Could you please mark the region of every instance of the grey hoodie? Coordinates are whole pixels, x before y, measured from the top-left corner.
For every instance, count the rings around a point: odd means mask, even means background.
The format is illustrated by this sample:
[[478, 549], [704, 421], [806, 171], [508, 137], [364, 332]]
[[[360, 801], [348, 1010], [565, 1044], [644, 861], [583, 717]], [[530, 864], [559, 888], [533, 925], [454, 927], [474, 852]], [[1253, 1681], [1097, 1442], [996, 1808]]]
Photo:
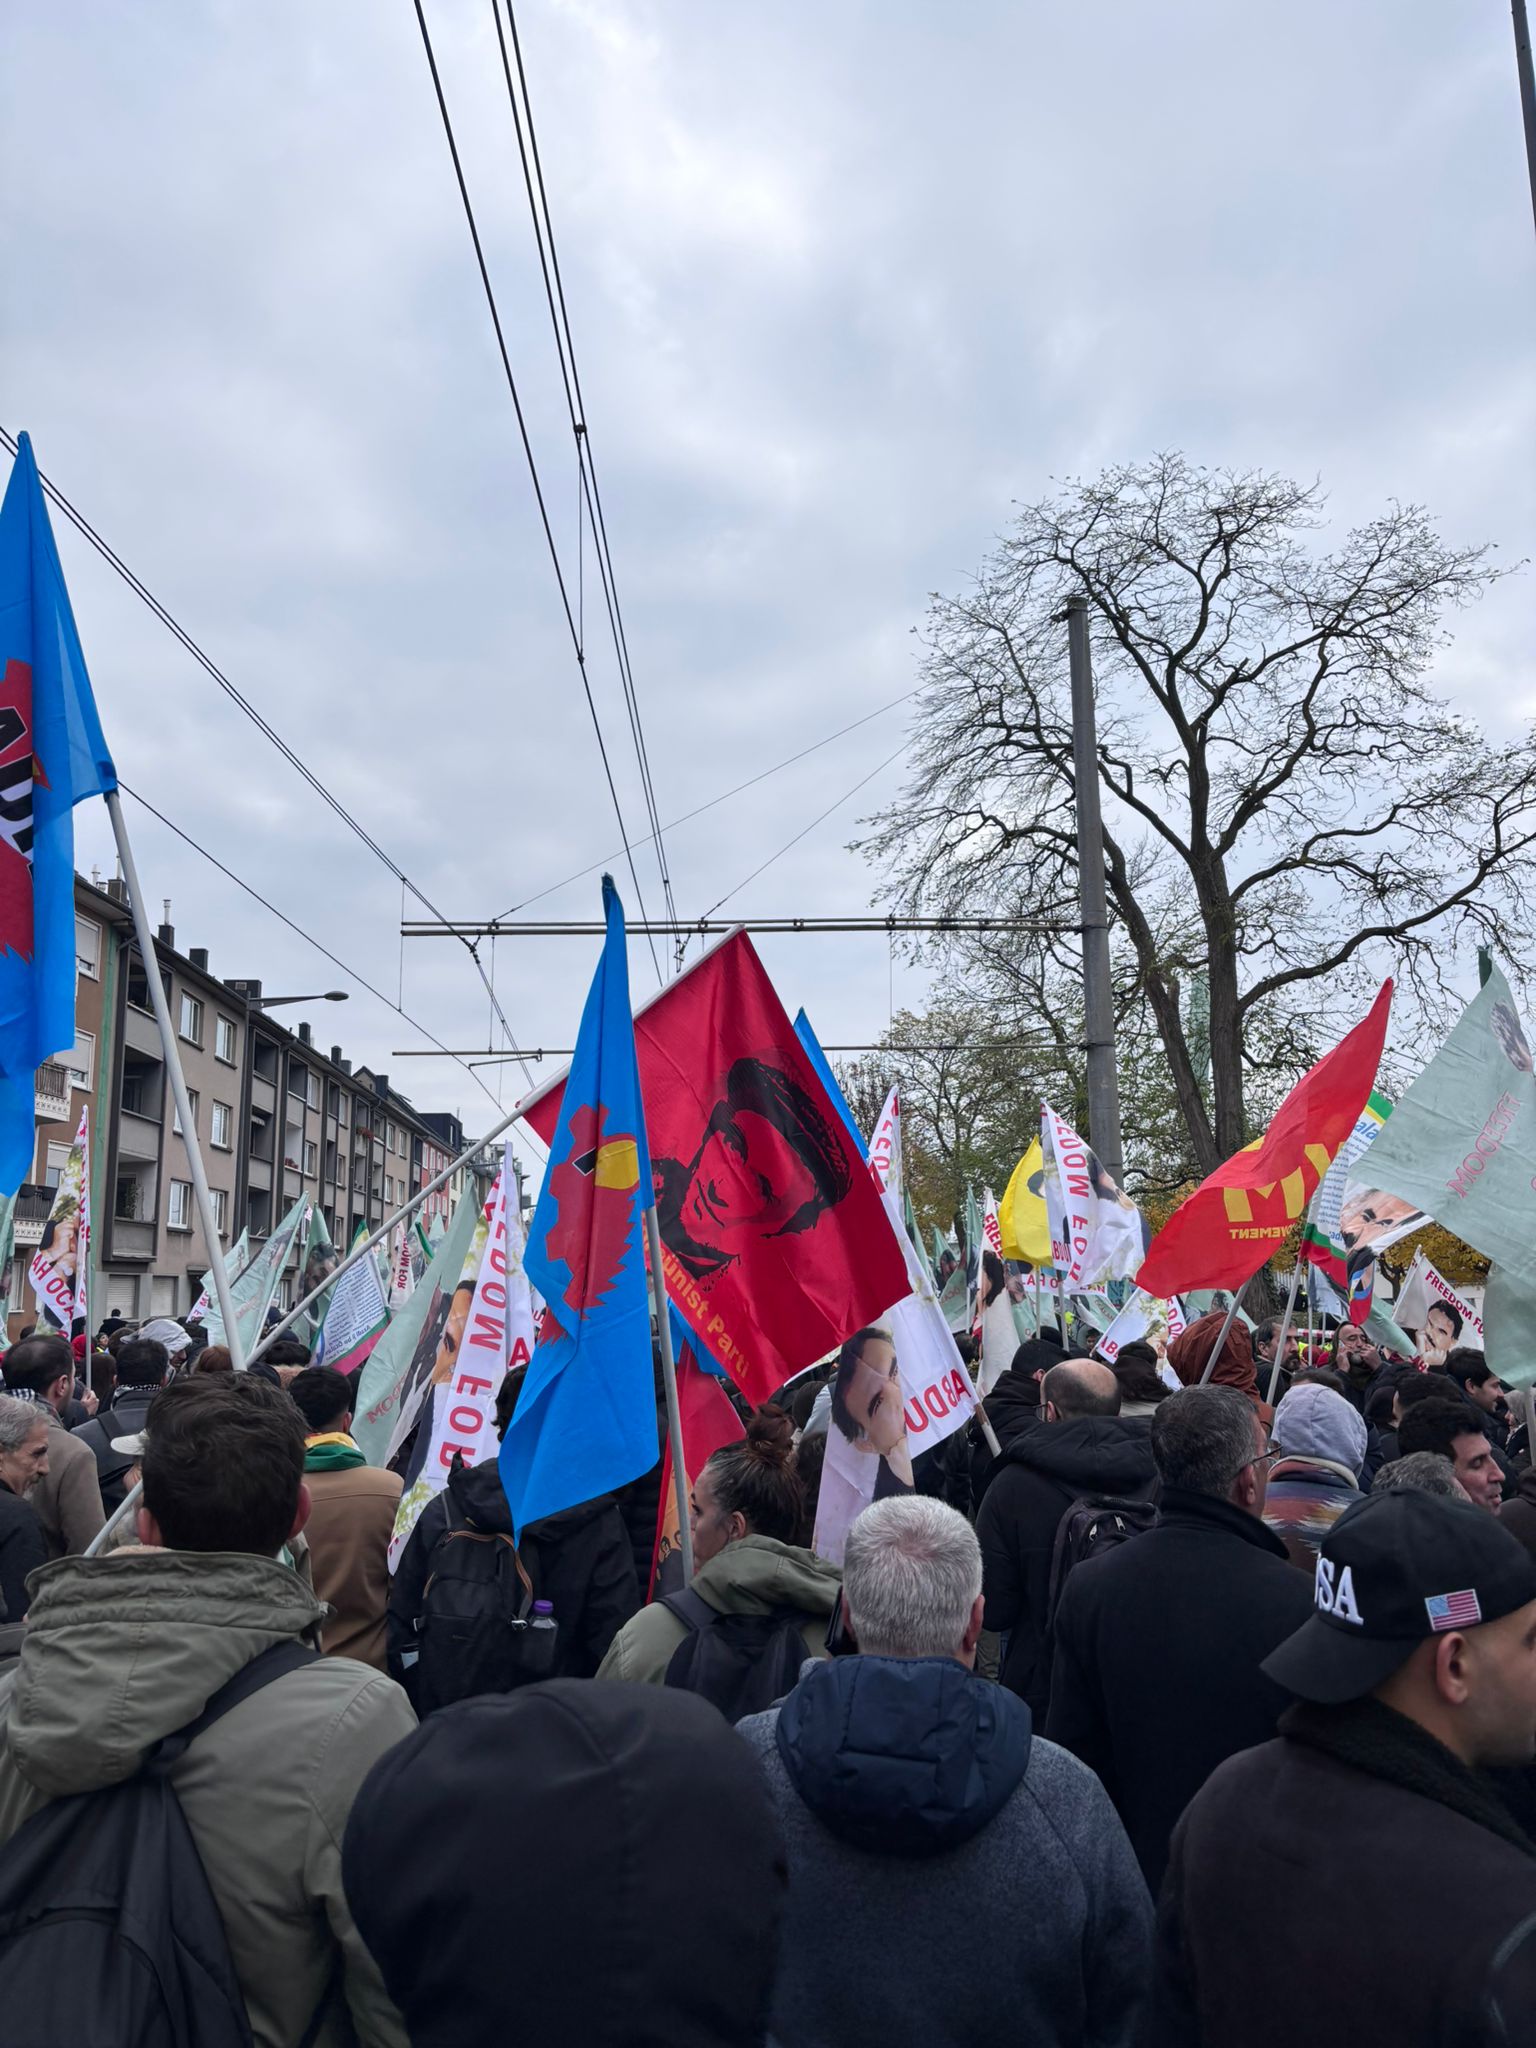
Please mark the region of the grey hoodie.
[[[284, 1675], [222, 1717], [176, 1763], [171, 1774], [220, 1911], [258, 2048], [294, 2048], [324, 1999], [328, 2008], [316, 2048], [341, 2048], [350, 2041], [404, 2048], [405, 2031], [350, 1917], [341, 1886], [340, 1843], [355, 1792], [374, 1762], [415, 1727], [415, 1716], [397, 1685], [367, 1667], [337, 1656]], [[0, 1683], [0, 1845], [49, 1799], [115, 1784], [131, 1775], [153, 1743], [194, 1719], [216, 1689], [265, 1647], [297, 1636], [312, 1639], [325, 1611], [288, 1567], [262, 1557], [129, 1549], [102, 1558], [62, 1558], [31, 1575], [32, 1605], [19, 1663]]]

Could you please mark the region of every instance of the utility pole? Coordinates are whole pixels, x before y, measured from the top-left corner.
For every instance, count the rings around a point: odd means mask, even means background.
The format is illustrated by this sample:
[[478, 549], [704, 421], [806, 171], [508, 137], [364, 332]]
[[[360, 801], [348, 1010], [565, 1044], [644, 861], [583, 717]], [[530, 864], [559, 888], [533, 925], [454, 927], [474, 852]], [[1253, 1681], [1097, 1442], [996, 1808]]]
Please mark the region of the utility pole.
[[1511, 0], [1529, 177], [1531, 185], [1533, 213], [1536, 217], [1536, 74], [1533, 70], [1532, 48], [1525, 0]]
[[1089, 606], [1084, 596], [1073, 596], [1066, 603], [1071, 682], [1074, 774], [1080, 883], [1090, 1145], [1106, 1170], [1119, 1183], [1123, 1181], [1122, 1141], [1115, 1048], [1094, 699], [1089, 634]]

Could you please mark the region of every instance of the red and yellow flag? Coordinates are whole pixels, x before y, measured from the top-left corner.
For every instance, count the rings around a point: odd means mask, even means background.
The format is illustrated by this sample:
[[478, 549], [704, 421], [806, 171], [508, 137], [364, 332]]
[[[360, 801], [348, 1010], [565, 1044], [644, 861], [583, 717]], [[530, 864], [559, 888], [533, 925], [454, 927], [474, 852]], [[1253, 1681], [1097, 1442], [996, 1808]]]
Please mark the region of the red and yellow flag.
[[1239, 1286], [1262, 1266], [1305, 1212], [1324, 1174], [1357, 1122], [1376, 1077], [1390, 1010], [1392, 982], [1386, 981], [1365, 1018], [1300, 1080], [1277, 1111], [1263, 1137], [1225, 1161], [1182, 1203], [1155, 1238], [1137, 1276], [1138, 1287], [1163, 1298], [1192, 1288]]

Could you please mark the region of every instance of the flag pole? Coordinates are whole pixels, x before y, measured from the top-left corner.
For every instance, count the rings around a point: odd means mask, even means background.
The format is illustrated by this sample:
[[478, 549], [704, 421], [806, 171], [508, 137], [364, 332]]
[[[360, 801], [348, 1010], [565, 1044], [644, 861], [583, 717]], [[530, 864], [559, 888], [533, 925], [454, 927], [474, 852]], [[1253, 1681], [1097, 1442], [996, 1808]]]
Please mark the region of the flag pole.
[[668, 1437], [679, 1524], [679, 1541], [682, 1553], [684, 1584], [691, 1583], [694, 1573], [694, 1551], [688, 1508], [688, 1478], [684, 1462], [679, 1400], [668, 1303], [665, 1290], [662, 1261], [662, 1243], [657, 1212], [654, 1201], [645, 1210], [653, 1302], [656, 1316], [668, 1420]]
[[116, 786], [105, 792], [105, 800], [123, 870], [135, 931], [145, 969], [146, 981], [186, 1148], [194, 1197], [210, 1259], [210, 1269], [233, 1367], [243, 1371], [246, 1362], [237, 1328], [216, 1219], [164, 986], [159, 971], [156, 947]]
[[1275, 1344], [1275, 1350], [1266, 1397], [1266, 1404], [1273, 1408], [1286, 1342], [1293, 1318], [1302, 1261], [1298, 1247], [1285, 1308]]

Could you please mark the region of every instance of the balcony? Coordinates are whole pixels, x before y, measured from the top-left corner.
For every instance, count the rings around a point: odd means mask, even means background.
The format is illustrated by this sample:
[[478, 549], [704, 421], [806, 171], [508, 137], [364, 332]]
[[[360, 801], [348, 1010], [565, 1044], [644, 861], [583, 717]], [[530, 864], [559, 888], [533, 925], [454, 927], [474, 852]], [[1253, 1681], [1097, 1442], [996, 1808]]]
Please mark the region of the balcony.
[[71, 1106], [71, 1087], [69, 1073], [62, 1065], [48, 1061], [37, 1068], [35, 1078], [35, 1116], [38, 1121], [63, 1123], [69, 1121]]
[[153, 1162], [159, 1159], [160, 1127], [159, 1121], [124, 1108], [120, 1114], [118, 1145], [119, 1160]]
[[156, 1224], [151, 1220], [134, 1220], [115, 1216], [110, 1219], [108, 1230], [109, 1258], [116, 1260], [135, 1260], [150, 1261], [156, 1254]]
[[44, 1184], [24, 1184], [18, 1191], [14, 1214], [14, 1242], [17, 1249], [33, 1249], [39, 1244], [44, 1226], [51, 1211], [55, 1192]]

